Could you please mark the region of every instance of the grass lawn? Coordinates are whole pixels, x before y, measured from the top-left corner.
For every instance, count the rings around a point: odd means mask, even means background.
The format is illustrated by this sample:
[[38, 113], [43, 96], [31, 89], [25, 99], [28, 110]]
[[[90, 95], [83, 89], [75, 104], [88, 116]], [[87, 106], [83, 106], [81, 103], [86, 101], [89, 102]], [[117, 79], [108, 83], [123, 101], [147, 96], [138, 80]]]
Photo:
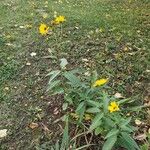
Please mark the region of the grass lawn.
[[[85, 0], [31, 0], [1, 0], [0, 5], [0, 93], [0, 129], [8, 129], [8, 136], [0, 140], [0, 148], [3, 150], [7, 149], [12, 150], [32, 150], [49, 141], [52, 141], [61, 133], [60, 124], [53, 124], [54, 120], [58, 119], [62, 113], [54, 114], [54, 110], [56, 107], [61, 110], [62, 101], [60, 96], [52, 97], [46, 91], [48, 79], [45, 75], [52, 69], [58, 68], [59, 64], [59, 59], [65, 57], [68, 60], [70, 68], [81, 67], [98, 71], [100, 77], [109, 77], [109, 86], [113, 89], [112, 94], [121, 93], [124, 97], [136, 99], [136, 105], [142, 105], [149, 102], [149, 75], [150, 71], [148, 67], [149, 65], [149, 47], [150, 15], [150, 4], [149, 0], [93, 0], [89, 1]], [[56, 42], [53, 34], [48, 38], [41, 36], [38, 31], [39, 24], [53, 19], [54, 14], [63, 15], [67, 18], [63, 26], [63, 35], [61, 39]], [[147, 108], [143, 112], [137, 113], [134, 117], [144, 122], [147, 127], [150, 123]], [[40, 128], [33, 130], [28, 127], [33, 122], [38, 122]], [[32, 52], [36, 53], [36, 56], [31, 56]], [[46, 134], [45, 127], [50, 130]], [[42, 16], [49, 14], [46, 18]], [[58, 59], [54, 59], [56, 54]], [[143, 127], [142, 133], [146, 127]]]

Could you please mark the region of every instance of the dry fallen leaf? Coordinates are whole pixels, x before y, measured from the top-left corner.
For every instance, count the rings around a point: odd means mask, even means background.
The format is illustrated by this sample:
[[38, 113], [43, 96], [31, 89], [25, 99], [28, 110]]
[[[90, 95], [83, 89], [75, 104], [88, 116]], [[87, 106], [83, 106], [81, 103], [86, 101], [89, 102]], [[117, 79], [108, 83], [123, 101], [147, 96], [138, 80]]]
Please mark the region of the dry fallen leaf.
[[26, 65], [29, 66], [32, 64], [29, 62], [27, 62]]
[[136, 125], [141, 125], [142, 123], [140, 120], [136, 119], [135, 122]]
[[3, 88], [7, 91], [9, 90], [9, 87], [7, 87]]
[[35, 54], [37, 53], [34, 52], [30, 53], [31, 58], [32, 57], [37, 55]]
[[124, 97], [120, 94], [122, 93], [117, 93], [113, 96], [116, 98], [122, 98]]
[[29, 127], [32, 129], [34, 129], [38, 127], [39, 125], [36, 123], [33, 122], [29, 124]]
[[57, 107], [54, 109], [54, 110], [53, 114], [56, 115], [60, 112], [59, 111]]
[[134, 139], [141, 141], [146, 139], [146, 137], [147, 137], [145, 133], [141, 134], [140, 134], [134, 137]]
[[3, 129], [1, 130], [0, 131], [0, 138], [2, 138], [6, 136], [7, 134], [7, 129]]

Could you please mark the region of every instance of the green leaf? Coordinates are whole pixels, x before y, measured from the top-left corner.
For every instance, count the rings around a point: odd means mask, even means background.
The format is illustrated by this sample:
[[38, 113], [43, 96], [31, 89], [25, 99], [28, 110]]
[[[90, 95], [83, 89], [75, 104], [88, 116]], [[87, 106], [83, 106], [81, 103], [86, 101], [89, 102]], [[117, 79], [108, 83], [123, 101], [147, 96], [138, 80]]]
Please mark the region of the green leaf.
[[140, 146], [140, 149], [143, 150], [149, 150], [149, 145], [147, 144], [142, 144], [144, 145]]
[[71, 83], [72, 86], [77, 87], [82, 86], [82, 84], [80, 80], [78, 79], [80, 78], [78, 78], [73, 74], [70, 72], [66, 72], [65, 74], [64, 72], [64, 77], [68, 79]]
[[132, 107], [125, 109], [128, 111], [141, 111], [141, 109], [146, 107], [148, 106], [134, 106], [136, 107]]
[[86, 103], [82, 101], [78, 106], [76, 110], [77, 113], [82, 109], [85, 104]]
[[108, 111], [108, 107], [110, 99], [109, 99], [107, 94], [105, 93], [103, 93], [103, 102], [104, 112], [107, 113]]
[[117, 135], [112, 135], [114, 136], [110, 136], [106, 141], [103, 146], [102, 150], [112, 150], [113, 147], [117, 140]]
[[119, 132], [119, 130], [115, 128], [116, 129], [111, 129], [113, 130], [109, 131], [105, 138], [106, 139], [110, 137], [110, 136], [117, 135]]
[[132, 99], [127, 98], [129, 99], [123, 99], [118, 101], [119, 106], [121, 104], [123, 104], [131, 100]]
[[57, 81], [54, 81], [49, 84], [48, 85], [47, 91], [48, 91], [57, 86], [60, 82], [60, 80], [55, 80]]
[[61, 73], [59, 72], [61, 71], [58, 70], [54, 71], [54, 72], [50, 78], [48, 85], [49, 84], [53, 81], [51, 80], [53, 80]]
[[93, 83], [98, 79], [98, 74], [96, 70], [95, 69], [92, 73], [91, 80], [92, 84]]
[[60, 71], [61, 70], [55, 70], [50, 72], [45, 76], [50, 76]]
[[132, 118], [133, 117], [129, 117], [129, 118], [123, 120], [119, 125], [120, 127], [124, 127], [124, 126], [128, 125]]
[[64, 58], [60, 59], [61, 63], [60, 64], [61, 69], [64, 69], [68, 63], [68, 61]]
[[59, 147], [59, 141], [57, 141], [55, 145], [55, 150], [60, 150]]
[[85, 102], [81, 102], [78, 106], [76, 110], [76, 113], [79, 115], [80, 119], [79, 117], [79, 122], [81, 122], [83, 118], [85, 110]]
[[81, 110], [80, 109], [79, 116], [79, 122], [81, 122], [83, 118], [85, 111], [85, 104]]
[[130, 133], [133, 132], [133, 129], [127, 126], [123, 126], [121, 127], [122, 131], [125, 131]]
[[64, 150], [64, 149], [68, 148], [69, 144], [69, 132], [68, 134], [69, 130], [68, 120], [68, 116], [66, 116], [65, 123], [66, 123], [63, 135], [62, 140], [61, 146], [60, 150]]
[[102, 123], [101, 120], [103, 118], [104, 114], [102, 113], [98, 113], [93, 120], [91, 126], [90, 125], [90, 130], [94, 130], [96, 128]]
[[109, 118], [107, 117], [102, 118], [104, 119], [104, 122], [106, 126], [110, 128], [111, 126], [111, 128], [115, 126], [115, 122]]
[[86, 112], [91, 113], [96, 113], [100, 112], [100, 109], [96, 107], [90, 107], [92, 108], [88, 108], [86, 111]]
[[101, 107], [102, 105], [103, 104], [96, 101], [90, 100], [87, 101], [87, 102], [90, 106]]
[[95, 135], [96, 135], [100, 134], [103, 130], [101, 127], [97, 127], [95, 130]]
[[139, 147], [133, 138], [127, 133], [125, 132], [121, 132], [122, 138], [123, 136], [124, 142], [125, 140], [127, 144], [128, 142], [128, 144], [131, 148], [137, 150], [135, 149], [140, 150], [140, 148]]

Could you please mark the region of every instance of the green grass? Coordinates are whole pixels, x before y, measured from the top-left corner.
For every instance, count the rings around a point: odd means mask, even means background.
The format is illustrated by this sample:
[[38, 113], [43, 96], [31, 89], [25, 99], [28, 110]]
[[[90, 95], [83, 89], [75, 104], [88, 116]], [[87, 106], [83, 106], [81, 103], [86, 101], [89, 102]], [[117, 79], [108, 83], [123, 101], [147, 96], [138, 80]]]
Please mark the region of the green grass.
[[[45, 59], [42, 57], [50, 55], [47, 49], [51, 49], [55, 56], [58, 45], [55, 44], [55, 40], [53, 36], [51, 36], [47, 39], [40, 36], [38, 32], [38, 27], [41, 22], [48, 22], [53, 18], [55, 10], [58, 15], [65, 15], [67, 20], [63, 28], [64, 37], [59, 44], [63, 41], [60, 48], [61, 50], [61, 57], [66, 57], [70, 63], [70, 67], [81, 66], [88, 67], [82, 59], [85, 58], [89, 60], [89, 66], [98, 70], [100, 77], [110, 77], [110, 85], [113, 89], [113, 94], [118, 91], [127, 97], [137, 98], [137, 103], [144, 104], [144, 97], [147, 96], [149, 71], [148, 67], [149, 63], [149, 32], [149, 9], [150, 4], [148, 0], [94, 0], [90, 1], [84, 0], [63, 0], [59, 1], [53, 0], [46, 1], [28, 0], [3, 0], [0, 4], [0, 74], [0, 101], [2, 105], [0, 112], [8, 112], [1, 116], [2, 122], [0, 129], [8, 128], [10, 136], [2, 141], [3, 148], [11, 146], [15, 149], [31, 149], [42, 141], [50, 140], [50, 138], [44, 135], [42, 131], [36, 133], [31, 136], [31, 130], [26, 127], [31, 122], [37, 120], [36, 113], [29, 113], [31, 108], [36, 111], [36, 107], [43, 108], [42, 113], [47, 120], [52, 116], [45, 114], [48, 100], [46, 93], [45, 95], [46, 81], [45, 76], [48, 72], [48, 70], [53, 68], [58, 67], [58, 60]], [[37, 56], [33, 59], [30, 55], [31, 52], [36, 52]], [[42, 18], [43, 13], [48, 13], [48, 17], [46, 20]], [[32, 24], [32, 28], [24, 28], [27, 24]], [[46, 100], [41, 102], [41, 96], [44, 96]], [[31, 63], [31, 66], [26, 66], [27, 61]], [[5, 87], [9, 87], [9, 91], [5, 91]], [[16, 140], [9, 140], [15, 136]], [[49, 124], [49, 128], [51, 128], [51, 121]], [[39, 71], [40, 75], [36, 75]], [[24, 118], [20, 124], [18, 123]], [[19, 134], [15, 135], [16, 131]]]

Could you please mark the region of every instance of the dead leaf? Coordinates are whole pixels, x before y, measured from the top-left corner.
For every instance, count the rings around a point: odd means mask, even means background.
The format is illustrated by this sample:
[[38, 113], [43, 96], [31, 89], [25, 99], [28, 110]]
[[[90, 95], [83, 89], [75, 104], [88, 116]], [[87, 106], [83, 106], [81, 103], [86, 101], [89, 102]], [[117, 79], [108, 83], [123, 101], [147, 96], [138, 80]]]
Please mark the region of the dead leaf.
[[32, 57], [36, 56], [36, 54], [37, 53], [33, 52], [31, 53], [30, 54], [31, 58]]
[[2, 138], [6, 136], [7, 134], [7, 129], [3, 129], [1, 130], [0, 131], [0, 138]]
[[26, 65], [29, 66], [32, 64], [29, 62], [27, 62]]
[[116, 98], [122, 98], [124, 97], [120, 94], [122, 93], [117, 93], [113, 96]]
[[141, 141], [146, 139], [146, 137], [147, 137], [145, 133], [141, 134], [140, 134], [134, 137], [134, 139]]
[[138, 126], [142, 124], [142, 122], [140, 120], [136, 119], [135, 122], [136, 126], [137, 124]]
[[40, 126], [36, 123], [32, 122], [31, 124], [30, 122], [29, 128], [34, 129]]
[[9, 90], [9, 87], [7, 87], [3, 88], [7, 91]]
[[60, 112], [59, 111], [57, 107], [54, 109], [54, 110], [53, 114], [56, 115]]

